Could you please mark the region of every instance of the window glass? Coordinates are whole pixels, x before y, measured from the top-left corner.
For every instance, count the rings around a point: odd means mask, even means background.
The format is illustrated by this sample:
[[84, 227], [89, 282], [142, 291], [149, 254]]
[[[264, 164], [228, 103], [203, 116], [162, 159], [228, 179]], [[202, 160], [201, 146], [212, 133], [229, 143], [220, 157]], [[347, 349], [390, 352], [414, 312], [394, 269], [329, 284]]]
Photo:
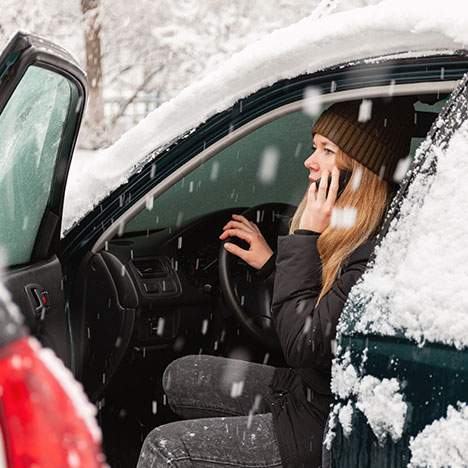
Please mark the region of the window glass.
[[[149, 200], [146, 208], [126, 224], [124, 232], [130, 233], [178, 226], [195, 217], [211, 212], [227, 208], [247, 207], [270, 202], [282, 202], [297, 206], [302, 198], [307, 186], [307, 171], [303, 165], [304, 161], [311, 153], [311, 129], [315, 120], [300, 110], [283, 116], [259, 128], [231, 145], [197, 168], [153, 201]], [[434, 119], [445, 101], [428, 94], [415, 103], [415, 111], [428, 113], [428, 117]], [[402, 164], [398, 180], [402, 178], [409, 162], [423, 138], [415, 137], [412, 142], [410, 155], [406, 164]], [[419, 122], [421, 136], [426, 133], [425, 123]]]
[[71, 99], [71, 85], [66, 78], [54, 72], [35, 66], [30, 66], [21, 80], [0, 116], [0, 198], [1, 202], [0, 219], [0, 244], [6, 253], [8, 266], [26, 263], [30, 260], [36, 236], [49, 196], [57, 154]]
[[284, 116], [259, 128], [222, 151], [193, 171], [148, 205], [148, 209], [144, 210], [128, 223], [125, 230], [131, 232], [174, 226], [200, 215], [225, 208], [246, 207], [268, 202], [283, 202], [298, 206], [307, 185], [307, 171], [302, 163], [311, 152], [311, 131], [313, 119], [299, 111]]

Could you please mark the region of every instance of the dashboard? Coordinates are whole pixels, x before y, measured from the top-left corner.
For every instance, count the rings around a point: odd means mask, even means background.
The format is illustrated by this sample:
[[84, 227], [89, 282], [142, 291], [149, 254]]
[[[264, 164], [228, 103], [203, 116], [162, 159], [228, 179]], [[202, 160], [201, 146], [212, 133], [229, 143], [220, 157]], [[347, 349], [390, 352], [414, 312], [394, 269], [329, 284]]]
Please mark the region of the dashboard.
[[[87, 388], [95, 389], [94, 395], [105, 386], [103, 375], [108, 380], [116, 370], [127, 349], [172, 349], [181, 336], [191, 342], [208, 341], [216, 323], [223, 329], [230, 327], [235, 330], [238, 322], [229, 320], [232, 315], [223, 302], [218, 271], [218, 258], [222, 243], [219, 238], [224, 226], [233, 213], [241, 213], [247, 209], [242, 207], [214, 212], [189, 221], [176, 229], [172, 227], [147, 232], [127, 233], [108, 242], [105, 249], [92, 256], [84, 267], [83, 302], [87, 332], [86, 342], [87, 354], [86, 359], [92, 371], [88, 377]], [[262, 226], [257, 223], [272, 247], [269, 236], [277, 236], [276, 226]]]

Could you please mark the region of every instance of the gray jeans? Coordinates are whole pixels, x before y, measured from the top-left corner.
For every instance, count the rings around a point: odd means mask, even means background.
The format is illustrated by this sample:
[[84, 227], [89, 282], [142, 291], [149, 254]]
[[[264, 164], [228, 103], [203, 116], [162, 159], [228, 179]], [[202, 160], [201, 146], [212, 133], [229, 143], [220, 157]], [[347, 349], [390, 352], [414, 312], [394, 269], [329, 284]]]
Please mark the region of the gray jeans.
[[273, 375], [274, 367], [245, 361], [205, 355], [190, 355], [175, 360], [166, 368], [163, 378], [163, 386], [168, 398], [168, 402], [173, 411], [184, 418], [200, 418], [170, 423], [156, 428], [146, 437], [139, 457], [138, 468], [162, 467], [170, 466], [182, 468], [191, 467], [282, 467], [281, 460], [268, 403], [270, 391], [268, 387]]

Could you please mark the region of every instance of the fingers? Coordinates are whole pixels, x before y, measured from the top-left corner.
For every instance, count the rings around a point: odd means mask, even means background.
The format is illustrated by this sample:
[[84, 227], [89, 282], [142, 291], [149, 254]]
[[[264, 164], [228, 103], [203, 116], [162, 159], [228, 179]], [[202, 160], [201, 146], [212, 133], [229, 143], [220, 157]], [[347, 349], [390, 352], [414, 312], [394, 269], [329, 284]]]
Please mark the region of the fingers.
[[321, 174], [321, 176], [317, 193], [317, 199], [320, 203], [324, 203], [326, 199], [327, 192], [328, 186], [329, 171], [328, 170], [324, 170]]
[[254, 223], [248, 220], [243, 216], [242, 215], [232, 214], [232, 216], [235, 220], [244, 224], [248, 227], [253, 228], [255, 231], [260, 232], [260, 231], [257, 225]]
[[242, 223], [237, 222], [233, 221], [229, 221], [223, 228], [224, 232], [219, 236], [220, 239], [224, 239], [227, 237], [226, 232], [227, 230], [238, 229], [248, 233], [252, 235], [256, 235], [257, 231], [250, 227], [251, 226], [247, 227]]
[[261, 234], [261, 232], [257, 225], [253, 222], [249, 221], [249, 223], [252, 227], [257, 233]]
[[339, 186], [339, 170], [335, 167], [332, 171], [332, 176], [330, 186], [330, 188], [328, 192], [326, 203], [327, 207], [331, 209], [333, 206], [336, 200]]
[[242, 260], [247, 261], [247, 255], [245, 255], [249, 252], [232, 243], [225, 243], [224, 246], [225, 250], [237, 256], [242, 259]]
[[309, 229], [320, 233], [324, 231], [330, 223], [331, 215], [336, 200], [339, 187], [339, 171], [335, 166], [331, 172], [331, 180], [329, 181], [330, 175], [330, 171], [326, 170], [322, 172], [318, 189], [313, 182], [308, 190], [307, 198], [307, 202], [300, 220], [299, 227]]
[[311, 181], [308, 191], [308, 196], [313, 200], [315, 200], [316, 199], [317, 185], [314, 180], [312, 183]]
[[[227, 229], [218, 237], [223, 240], [227, 238], [236, 236], [243, 240], [247, 241], [251, 246], [252, 240], [252, 236], [244, 230], [245, 226], [244, 224], [231, 221], [228, 225], [231, 223], [235, 223], [242, 226], [242, 228], [235, 228]], [[229, 252], [237, 256], [243, 260], [248, 261], [248, 251], [232, 243], [228, 242], [224, 244], [224, 248]]]
[[233, 214], [232, 216], [235, 220], [230, 220], [222, 229], [225, 230], [231, 228], [240, 228], [247, 229], [248, 232], [257, 233], [261, 234], [260, 230], [256, 224], [246, 219], [244, 216], [240, 215]]
[[223, 240], [227, 238], [228, 237], [234, 237], [234, 236], [238, 237], [243, 240], [244, 240], [250, 244], [252, 243], [252, 234], [248, 233], [247, 232], [243, 230], [238, 228], [233, 228], [235, 229], [227, 229], [218, 237]]
[[257, 231], [253, 228], [253, 227], [248, 224], [247, 225], [243, 223], [236, 221], [229, 221], [223, 228], [223, 230], [233, 228], [237, 228], [245, 230], [248, 232], [252, 232], [253, 233]]

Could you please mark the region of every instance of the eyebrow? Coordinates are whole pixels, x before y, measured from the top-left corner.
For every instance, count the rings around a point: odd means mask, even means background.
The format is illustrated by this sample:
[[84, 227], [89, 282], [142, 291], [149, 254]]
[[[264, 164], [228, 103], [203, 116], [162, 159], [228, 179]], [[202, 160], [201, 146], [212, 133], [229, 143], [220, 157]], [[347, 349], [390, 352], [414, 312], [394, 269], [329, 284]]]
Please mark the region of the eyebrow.
[[[320, 139], [317, 144], [321, 144], [324, 148], [329, 149], [330, 149], [335, 152], [337, 151], [337, 148], [335, 146], [331, 146], [334, 145], [333, 143], [329, 141], [323, 142]], [[316, 144], [313, 137], [312, 140], [312, 144], [316, 145]]]

